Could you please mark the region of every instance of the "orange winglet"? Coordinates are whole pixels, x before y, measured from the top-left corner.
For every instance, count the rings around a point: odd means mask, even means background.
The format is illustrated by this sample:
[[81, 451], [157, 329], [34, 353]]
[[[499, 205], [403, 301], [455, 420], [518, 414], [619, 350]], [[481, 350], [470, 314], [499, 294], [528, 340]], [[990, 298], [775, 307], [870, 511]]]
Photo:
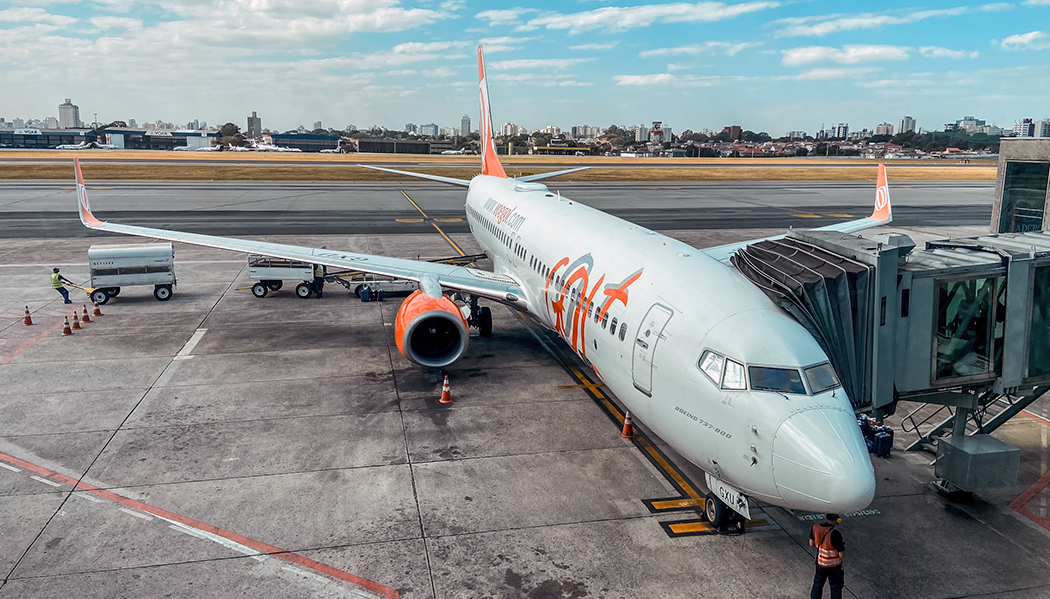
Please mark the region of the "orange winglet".
[[869, 218], [875, 219], [887, 222], [892, 221], [892, 211], [886, 173], [886, 169], [884, 164], [880, 164], [878, 169], [877, 184], [873, 213]]
[[481, 111], [480, 120], [480, 135], [482, 146], [482, 174], [502, 178], [508, 177], [495, 151], [493, 140], [492, 126], [482, 45], [478, 45], [479, 88]]
[[74, 162], [79, 209], [82, 222], [89, 227], [102, 225], [102, 222], [97, 219], [91, 212], [87, 196], [86, 188], [78, 158], [73, 158]]

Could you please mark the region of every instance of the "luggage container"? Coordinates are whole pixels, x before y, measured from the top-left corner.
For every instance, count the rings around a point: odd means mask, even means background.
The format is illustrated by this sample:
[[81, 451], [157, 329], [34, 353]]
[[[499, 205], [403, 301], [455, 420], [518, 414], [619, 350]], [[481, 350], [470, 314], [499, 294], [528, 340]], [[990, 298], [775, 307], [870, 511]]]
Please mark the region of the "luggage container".
[[259, 280], [251, 287], [254, 297], [263, 298], [271, 291], [276, 291], [282, 288], [284, 281], [300, 281], [294, 290], [298, 298], [307, 299], [313, 295], [314, 265], [310, 263], [266, 256], [255, 254], [248, 254], [249, 278]]
[[123, 286], [154, 285], [154, 298], [160, 301], [167, 301], [171, 297], [173, 287], [177, 285], [174, 267], [174, 253], [172, 244], [94, 245], [89, 248], [88, 253], [90, 273], [91, 300], [100, 304], [106, 304], [110, 298], [118, 296]]

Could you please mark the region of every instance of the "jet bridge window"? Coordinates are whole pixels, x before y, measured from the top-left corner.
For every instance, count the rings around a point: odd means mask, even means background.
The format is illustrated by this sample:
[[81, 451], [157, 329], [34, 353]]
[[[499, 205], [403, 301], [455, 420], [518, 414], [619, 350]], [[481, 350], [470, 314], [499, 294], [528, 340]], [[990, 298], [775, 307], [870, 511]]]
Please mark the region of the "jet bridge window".
[[1047, 196], [1048, 180], [1050, 176], [1050, 162], [1016, 162], [1010, 161], [1006, 164], [1000, 213], [999, 233], [1012, 232], [1039, 231], [1042, 227]]
[[749, 366], [748, 368], [752, 389], [805, 395], [806, 391], [799, 371], [795, 369], [777, 368], [754, 366]]
[[811, 393], [818, 394], [834, 387], [839, 386], [839, 382], [836, 375], [835, 371], [829, 363], [823, 363], [803, 370]]
[[943, 282], [938, 284], [937, 329], [935, 340], [935, 379], [942, 379], [986, 376], [1000, 367], [1004, 326], [997, 321], [1003, 317], [1005, 310], [1005, 290], [1002, 277]]
[[1031, 324], [1029, 329], [1027, 378], [1043, 378], [1050, 375], [1050, 266], [1043, 266], [1034, 269], [1031, 306]]

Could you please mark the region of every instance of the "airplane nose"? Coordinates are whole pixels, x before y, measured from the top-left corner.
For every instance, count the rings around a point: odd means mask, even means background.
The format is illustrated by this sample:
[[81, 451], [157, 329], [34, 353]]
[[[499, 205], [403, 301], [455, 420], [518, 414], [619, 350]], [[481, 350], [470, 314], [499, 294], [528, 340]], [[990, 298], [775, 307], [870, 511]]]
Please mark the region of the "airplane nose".
[[778, 429], [773, 440], [773, 463], [774, 481], [781, 497], [789, 507], [808, 511], [845, 513], [865, 508], [874, 499], [875, 481], [872, 464], [853, 414], [843, 410], [821, 408], [808, 410], [789, 416]]

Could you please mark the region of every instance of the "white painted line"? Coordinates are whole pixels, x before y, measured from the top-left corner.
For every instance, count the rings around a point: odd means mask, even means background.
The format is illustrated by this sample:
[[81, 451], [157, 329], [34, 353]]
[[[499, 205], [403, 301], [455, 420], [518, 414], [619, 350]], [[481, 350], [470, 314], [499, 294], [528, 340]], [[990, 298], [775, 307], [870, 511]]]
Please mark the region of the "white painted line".
[[121, 507], [122, 508], [118, 508], [118, 511], [149, 521], [154, 519], [151, 517], [136, 511]]
[[192, 355], [186, 355], [184, 356], [176, 356], [172, 359], [178, 361], [192, 359], [195, 357]]
[[331, 581], [328, 578], [315, 574], [294, 566], [283, 566], [284, 571], [285, 570], [304, 577], [313, 579], [319, 582], [327, 584]]
[[30, 479], [31, 478], [37, 481], [54, 487], [58, 487], [62, 486], [61, 484], [35, 475], [30, 475]]
[[205, 540], [210, 540], [204, 534], [197, 530], [175, 523], [177, 524], [170, 524], [169, 527], [170, 528], [188, 535]]
[[171, 528], [192, 536], [205, 540], [209, 540], [262, 561], [267, 555], [245, 545], [236, 542], [219, 535], [197, 529], [175, 521], [160, 517], [163, 520], [169, 522]]
[[177, 353], [176, 358], [177, 359], [181, 357], [189, 355], [207, 331], [207, 329], [197, 329], [181, 350]]
[[0, 462], [0, 467], [2, 467], [9, 470], [17, 473], [22, 471], [19, 469], [4, 463]]
[[73, 496], [83, 498], [91, 501], [97, 503], [104, 503], [101, 499], [95, 497], [91, 494], [86, 492], [78, 492], [73, 494]]

